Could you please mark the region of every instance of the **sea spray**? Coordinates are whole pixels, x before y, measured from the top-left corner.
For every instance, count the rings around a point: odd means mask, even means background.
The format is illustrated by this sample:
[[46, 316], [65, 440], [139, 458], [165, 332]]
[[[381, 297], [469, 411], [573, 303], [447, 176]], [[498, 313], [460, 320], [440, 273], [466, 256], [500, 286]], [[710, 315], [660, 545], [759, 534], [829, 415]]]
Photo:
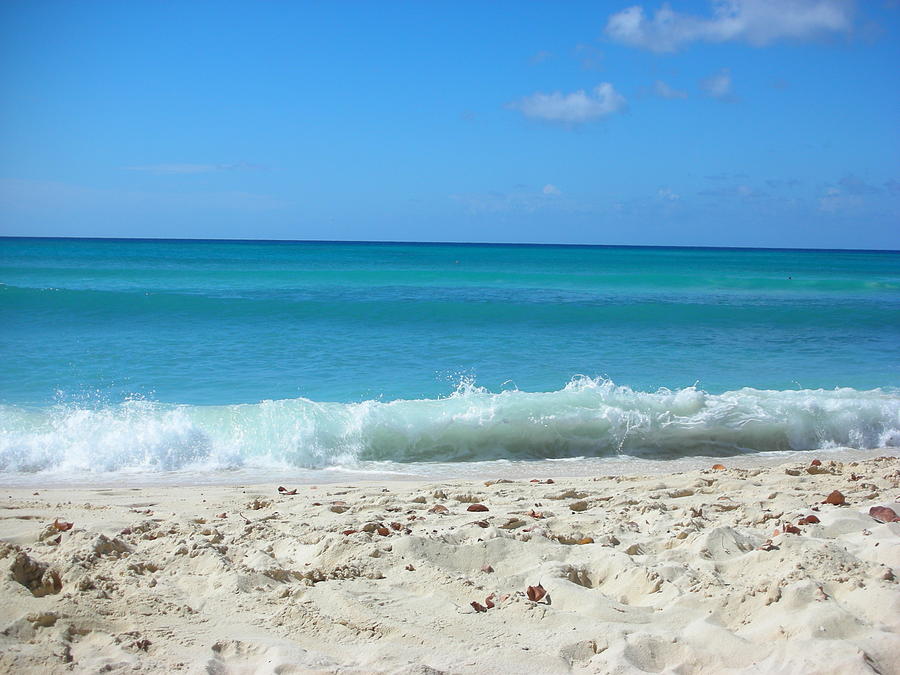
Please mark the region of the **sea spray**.
[[72, 473], [121, 471], [162, 472], [186, 469], [216, 469], [244, 467], [351, 467], [360, 462], [382, 461], [404, 463], [552, 459], [622, 455], [658, 458], [789, 450], [812, 450], [841, 446], [865, 448], [900, 445], [900, 393], [895, 390], [761, 390], [746, 388], [714, 395], [694, 387], [645, 393], [602, 379], [578, 377], [559, 390], [546, 392], [505, 391], [494, 393], [464, 381], [449, 397], [421, 400], [366, 401], [354, 403], [318, 402], [302, 398], [223, 406], [173, 405], [138, 399], [101, 407], [70, 404], [41, 408], [0, 405], [0, 471], [11, 473], [51, 471]]

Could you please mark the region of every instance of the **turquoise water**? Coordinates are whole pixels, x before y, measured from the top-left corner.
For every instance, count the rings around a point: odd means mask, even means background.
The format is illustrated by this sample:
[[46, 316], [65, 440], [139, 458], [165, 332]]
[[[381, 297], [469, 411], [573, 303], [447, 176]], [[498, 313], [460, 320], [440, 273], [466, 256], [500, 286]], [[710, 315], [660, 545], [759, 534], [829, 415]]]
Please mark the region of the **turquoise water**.
[[900, 434], [900, 253], [882, 252], [357, 243], [0, 239], [0, 471], [176, 470], [191, 466], [232, 467], [253, 463], [316, 467], [373, 461], [414, 462], [589, 456], [742, 452], [894, 444]]

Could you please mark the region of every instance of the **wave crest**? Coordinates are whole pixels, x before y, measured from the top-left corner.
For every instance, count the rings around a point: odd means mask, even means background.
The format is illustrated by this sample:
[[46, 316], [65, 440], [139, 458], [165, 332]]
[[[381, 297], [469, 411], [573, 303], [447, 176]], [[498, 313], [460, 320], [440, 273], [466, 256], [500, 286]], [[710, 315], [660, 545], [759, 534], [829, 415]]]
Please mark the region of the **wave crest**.
[[67, 405], [41, 409], [0, 406], [0, 472], [64, 471], [68, 472], [169, 471], [190, 468], [351, 466], [361, 461], [436, 462], [537, 459], [623, 455], [665, 458], [681, 456], [787, 450], [810, 450], [844, 446], [858, 449], [900, 445], [900, 395], [895, 391], [850, 389], [769, 391], [746, 388], [714, 395], [695, 387], [643, 393], [602, 379], [578, 377], [556, 392], [503, 391], [495, 394], [466, 380], [448, 398], [347, 403], [318, 402], [303, 398], [224, 406], [194, 406], [135, 401], [95, 408]]

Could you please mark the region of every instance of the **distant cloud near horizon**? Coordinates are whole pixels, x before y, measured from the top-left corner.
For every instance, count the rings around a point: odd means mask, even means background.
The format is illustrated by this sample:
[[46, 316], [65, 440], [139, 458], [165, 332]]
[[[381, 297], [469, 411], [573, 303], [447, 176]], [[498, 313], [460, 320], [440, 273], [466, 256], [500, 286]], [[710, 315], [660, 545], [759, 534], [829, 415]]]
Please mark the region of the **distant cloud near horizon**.
[[747, 174], [740, 172], [722, 172], [722, 173], [707, 175], [704, 176], [705, 179], [710, 180], [718, 181], [725, 180], [744, 179], [749, 178]]
[[661, 200], [667, 202], [675, 202], [680, 200], [680, 195], [676, 193], [670, 188], [666, 187], [667, 188], [662, 188], [657, 191], [657, 197]]
[[259, 170], [265, 167], [261, 165], [243, 162], [238, 163], [218, 164], [199, 164], [183, 163], [161, 164], [134, 166], [124, 167], [124, 170], [130, 171], [143, 172], [158, 174], [198, 174], [218, 172], [223, 171], [246, 170]]
[[707, 17], [677, 12], [666, 2], [649, 17], [642, 5], [634, 5], [610, 16], [603, 31], [610, 40], [656, 52], [674, 52], [694, 42], [720, 43], [741, 42], [759, 47], [783, 40], [808, 40], [830, 35], [849, 32], [853, 25], [854, 2], [846, 0], [710, 0], [712, 15]]
[[768, 186], [773, 189], [792, 188], [799, 186], [801, 183], [800, 179], [792, 178], [786, 179], [768, 179], [765, 181]]
[[757, 194], [750, 185], [742, 184], [734, 185], [702, 190], [697, 192], [698, 196], [711, 197], [729, 197], [746, 198], [755, 196]]
[[608, 116], [625, 108], [627, 99], [616, 91], [612, 84], [605, 82], [597, 86], [589, 93], [582, 89], [568, 94], [557, 92], [547, 94], [540, 92], [508, 104], [507, 107], [519, 111], [527, 117], [553, 122], [569, 124], [578, 124], [592, 121]]
[[878, 187], [869, 184], [853, 174], [848, 173], [839, 180], [838, 184], [845, 193], [853, 195], [862, 195], [877, 194], [881, 191]]
[[167, 191], [129, 190], [91, 187], [78, 183], [20, 179], [0, 179], [0, 211], [44, 214], [47, 210], [54, 211], [67, 210], [76, 213], [101, 209], [105, 212], [122, 213], [132, 212], [137, 209], [143, 212], [169, 212], [190, 209], [196, 212], [206, 211], [212, 213], [224, 210], [237, 210], [250, 212], [267, 211], [277, 211], [291, 206], [291, 202], [272, 195], [237, 190]]
[[468, 215], [498, 214], [531, 214], [545, 210], [560, 212], [576, 211], [580, 208], [578, 204], [565, 198], [562, 192], [556, 185], [549, 183], [540, 188], [521, 184], [514, 185], [513, 190], [450, 194], [450, 198], [464, 209]]

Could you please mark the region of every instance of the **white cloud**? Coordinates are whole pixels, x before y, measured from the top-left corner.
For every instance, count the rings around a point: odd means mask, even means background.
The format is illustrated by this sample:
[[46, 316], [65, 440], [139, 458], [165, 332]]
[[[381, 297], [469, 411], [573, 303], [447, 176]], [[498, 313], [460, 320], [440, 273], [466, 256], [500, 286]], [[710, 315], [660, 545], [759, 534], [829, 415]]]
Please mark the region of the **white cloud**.
[[662, 98], [671, 99], [683, 99], [688, 97], [687, 92], [674, 89], [664, 82], [660, 80], [656, 80], [653, 87], [654, 94]]
[[610, 39], [632, 46], [659, 52], [673, 52], [693, 42], [720, 43], [734, 41], [760, 46], [783, 40], [810, 40], [824, 35], [847, 32], [852, 28], [853, 0], [711, 0], [712, 16], [700, 16], [676, 12], [666, 2], [649, 17], [642, 6], [635, 5], [610, 16], [604, 32]]
[[545, 195], [556, 196], [561, 195], [561, 191], [554, 184], [548, 184], [543, 187], [542, 192]]
[[510, 103], [508, 107], [518, 110], [528, 117], [554, 122], [573, 124], [584, 123], [610, 115], [626, 107], [626, 99], [615, 90], [611, 83], [601, 83], [589, 93], [582, 89], [568, 94], [557, 92], [549, 94], [539, 92], [515, 102]]
[[732, 82], [730, 73], [728, 69], [722, 69], [717, 73], [701, 81], [700, 86], [708, 96], [725, 101], [733, 101], [735, 98], [732, 92]]

